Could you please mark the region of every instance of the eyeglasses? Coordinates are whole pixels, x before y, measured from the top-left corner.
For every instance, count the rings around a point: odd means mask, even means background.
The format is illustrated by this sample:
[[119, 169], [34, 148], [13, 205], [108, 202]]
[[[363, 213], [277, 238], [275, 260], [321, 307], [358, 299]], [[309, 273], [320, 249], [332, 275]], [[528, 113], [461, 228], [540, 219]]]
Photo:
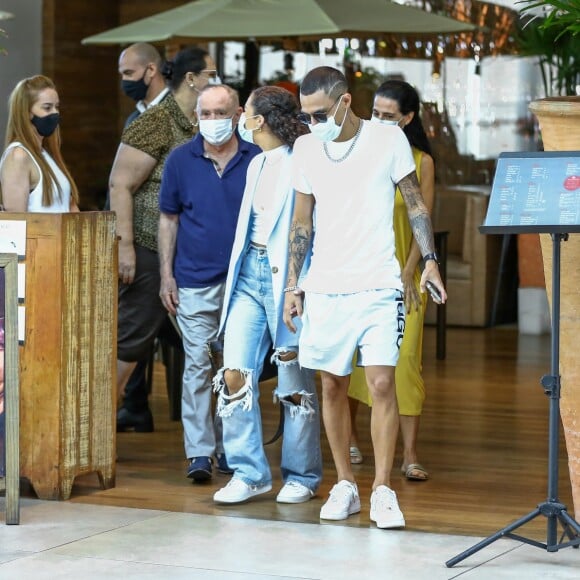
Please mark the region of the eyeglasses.
[[199, 74], [205, 74], [209, 77], [214, 79], [218, 77], [217, 70], [215, 69], [202, 69]]
[[338, 108], [338, 105], [344, 94], [341, 94], [335, 101], [331, 107], [325, 112], [318, 111], [311, 114], [303, 112], [298, 113], [297, 116], [298, 121], [306, 125], [310, 124], [312, 118], [318, 123], [326, 123], [328, 120], [330, 110], [334, 109], [334, 114], [329, 116], [334, 116]]

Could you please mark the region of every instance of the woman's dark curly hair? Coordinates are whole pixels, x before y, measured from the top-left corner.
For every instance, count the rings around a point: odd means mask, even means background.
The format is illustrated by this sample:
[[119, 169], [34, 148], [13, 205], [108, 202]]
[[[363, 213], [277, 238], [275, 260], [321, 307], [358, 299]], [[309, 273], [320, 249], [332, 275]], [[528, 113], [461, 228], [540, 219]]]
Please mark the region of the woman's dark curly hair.
[[254, 114], [258, 114], [264, 117], [266, 123], [274, 135], [280, 139], [283, 143], [292, 148], [296, 140], [299, 136], [308, 132], [307, 127], [298, 121], [297, 114], [300, 110], [298, 102], [295, 96], [290, 92], [283, 88], [275, 86], [265, 86], [255, 89], [250, 96], [251, 104], [254, 110]]

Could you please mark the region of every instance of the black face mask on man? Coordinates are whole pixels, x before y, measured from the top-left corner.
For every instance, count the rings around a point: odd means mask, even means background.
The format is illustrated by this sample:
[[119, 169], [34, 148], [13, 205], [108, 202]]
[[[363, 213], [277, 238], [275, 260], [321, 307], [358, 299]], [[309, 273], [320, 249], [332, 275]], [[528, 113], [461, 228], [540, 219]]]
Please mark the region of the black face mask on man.
[[121, 82], [121, 87], [125, 95], [137, 102], [143, 100], [147, 94], [148, 86], [144, 81], [144, 77], [147, 69], [146, 68], [140, 80], [127, 80], [123, 79]]
[[39, 134], [43, 137], [48, 137], [52, 135], [58, 126], [60, 121], [60, 117], [59, 113], [54, 113], [46, 116], [40, 117], [33, 115], [31, 122], [36, 129]]

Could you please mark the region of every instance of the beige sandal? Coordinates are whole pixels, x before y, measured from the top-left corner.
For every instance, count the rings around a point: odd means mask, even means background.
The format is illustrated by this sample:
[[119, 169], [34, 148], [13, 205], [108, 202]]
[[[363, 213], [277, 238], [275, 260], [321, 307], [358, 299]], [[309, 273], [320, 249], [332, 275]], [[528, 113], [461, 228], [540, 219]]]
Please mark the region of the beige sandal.
[[350, 463], [353, 464], [361, 464], [363, 461], [363, 457], [361, 452], [358, 447], [354, 446], [351, 446], [349, 450], [350, 456]]
[[417, 463], [413, 463], [405, 467], [404, 464], [401, 468], [402, 474], [410, 481], [425, 481], [429, 479], [429, 474], [425, 468], [421, 464]]

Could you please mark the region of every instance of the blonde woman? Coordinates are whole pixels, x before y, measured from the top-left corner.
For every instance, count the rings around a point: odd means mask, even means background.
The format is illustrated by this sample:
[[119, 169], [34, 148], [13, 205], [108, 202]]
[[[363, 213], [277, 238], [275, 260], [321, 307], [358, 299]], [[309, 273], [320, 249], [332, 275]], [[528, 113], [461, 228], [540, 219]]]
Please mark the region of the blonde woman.
[[20, 81], [12, 92], [9, 99], [9, 114], [6, 135], [6, 147], [0, 162], [0, 186], [4, 210], [12, 212], [39, 212], [58, 213], [78, 211], [78, 190], [72, 177], [63, 160], [60, 149], [59, 115], [59, 98], [54, 83], [47, 77], [38, 75]]

